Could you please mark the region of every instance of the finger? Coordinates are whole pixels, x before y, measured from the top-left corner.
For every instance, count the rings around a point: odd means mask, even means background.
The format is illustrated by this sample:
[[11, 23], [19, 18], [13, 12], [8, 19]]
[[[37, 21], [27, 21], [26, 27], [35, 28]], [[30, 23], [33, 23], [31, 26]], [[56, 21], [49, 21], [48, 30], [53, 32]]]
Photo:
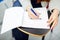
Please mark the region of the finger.
[[51, 15], [47, 22], [49, 23], [52, 19], [52, 17]]
[[48, 25], [52, 25], [50, 24], [55, 20], [51, 19], [48, 24]]
[[30, 12], [31, 10], [32, 14], [39, 17], [39, 16], [36, 12], [35, 10], [31, 9]]
[[58, 21], [56, 20], [55, 20], [52, 25], [51, 28], [52, 29], [57, 25]]
[[28, 14], [28, 16], [32, 19], [38, 19], [38, 17], [31, 14]]
[[39, 14], [37, 14], [37, 17], [30, 9], [28, 5], [27, 8], [28, 16], [33, 19], [38, 19], [39, 18]]
[[38, 10], [33, 10], [38, 14], [36, 15], [40, 16], [40, 14]]
[[37, 19], [38, 17], [35, 15], [31, 13], [33, 12], [29, 11], [28, 12], [28, 16], [33, 19]]
[[29, 13], [27, 14], [30, 14], [34, 16], [37, 16], [30, 10], [28, 10]]

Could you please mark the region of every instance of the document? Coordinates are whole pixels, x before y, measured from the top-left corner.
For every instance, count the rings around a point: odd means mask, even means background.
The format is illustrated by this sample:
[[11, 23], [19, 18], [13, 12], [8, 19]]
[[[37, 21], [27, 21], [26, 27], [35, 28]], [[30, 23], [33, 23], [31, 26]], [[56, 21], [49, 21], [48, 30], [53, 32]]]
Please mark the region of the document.
[[48, 22], [48, 18], [47, 9], [45, 8], [34, 8], [34, 10], [38, 10], [38, 11], [41, 15], [38, 17], [41, 19], [30, 19], [28, 15], [28, 11], [27, 13], [22, 7], [11, 7], [13, 8], [9, 8], [5, 10], [5, 12], [4, 16], [1, 30], [1, 34], [2, 34], [8, 31], [17, 27], [21, 27], [19, 26], [30, 28], [36, 28], [49, 29], [50, 27], [48, 25], [47, 20]]
[[27, 12], [24, 14], [23, 24], [22, 27], [26, 27], [33, 28], [38, 28], [47, 29], [51, 28], [48, 26], [47, 20], [48, 22], [48, 15], [47, 10], [44, 6], [44, 8], [34, 8], [34, 10], [37, 10], [40, 14], [39, 18], [41, 19], [30, 19]]
[[24, 10], [22, 7], [11, 7], [13, 8], [9, 8], [5, 10], [5, 12], [2, 25], [1, 32], [1, 34], [6, 32], [17, 27], [21, 26], [22, 25], [22, 21]]

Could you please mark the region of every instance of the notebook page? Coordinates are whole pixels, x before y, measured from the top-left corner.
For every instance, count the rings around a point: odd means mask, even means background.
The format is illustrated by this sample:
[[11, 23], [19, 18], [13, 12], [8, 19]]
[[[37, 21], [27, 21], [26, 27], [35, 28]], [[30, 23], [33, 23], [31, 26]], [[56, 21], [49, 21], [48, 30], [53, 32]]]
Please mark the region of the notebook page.
[[13, 8], [9, 8], [5, 10], [5, 14], [4, 15], [2, 27], [1, 32], [1, 34], [6, 32], [14, 28], [18, 27], [22, 25], [22, 19], [24, 11], [22, 7], [11, 7]]
[[38, 10], [40, 14], [40, 18], [42, 19], [30, 19], [27, 12], [24, 14], [24, 18], [23, 21], [24, 19], [23, 23], [23, 27], [34, 28], [38, 28], [47, 29], [51, 28], [48, 26], [47, 20], [48, 22], [48, 18], [47, 9], [45, 8], [35, 8], [35, 10]]

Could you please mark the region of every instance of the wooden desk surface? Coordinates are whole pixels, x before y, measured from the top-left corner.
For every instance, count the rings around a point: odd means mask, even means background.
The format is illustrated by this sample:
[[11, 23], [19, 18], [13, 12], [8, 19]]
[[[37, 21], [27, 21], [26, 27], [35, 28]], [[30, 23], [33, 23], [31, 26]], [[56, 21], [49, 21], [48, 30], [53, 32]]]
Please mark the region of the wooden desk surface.
[[19, 27], [18, 29], [23, 32], [30, 35], [37, 36], [42, 36], [46, 35], [49, 31], [51, 29], [41, 29], [31, 28]]

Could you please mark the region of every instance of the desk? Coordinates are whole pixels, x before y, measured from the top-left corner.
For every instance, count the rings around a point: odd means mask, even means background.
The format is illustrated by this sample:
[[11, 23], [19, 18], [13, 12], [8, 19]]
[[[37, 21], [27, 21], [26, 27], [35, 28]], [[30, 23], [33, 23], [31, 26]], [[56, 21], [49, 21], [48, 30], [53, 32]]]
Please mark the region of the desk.
[[[45, 36], [50, 30], [51, 29], [42, 29], [30, 28], [20, 27], [17, 29], [25, 33], [30, 35], [42, 37], [42, 40], [44, 40]], [[48, 12], [48, 17], [49, 19], [51, 14], [49, 10]], [[50, 26], [51, 28], [52, 23]]]
[[[23, 32], [31, 35], [38, 36], [44, 36], [48, 33], [50, 29], [41, 29], [31, 28], [19, 27], [18, 29]], [[48, 17], [49, 19], [51, 14], [49, 10], [48, 9], [47, 13], [48, 11]], [[52, 23], [50, 26], [51, 28]]]
[[50, 29], [42, 29], [32, 28], [20, 27], [18, 29], [23, 32], [30, 35], [37, 36], [44, 36], [48, 33]]

